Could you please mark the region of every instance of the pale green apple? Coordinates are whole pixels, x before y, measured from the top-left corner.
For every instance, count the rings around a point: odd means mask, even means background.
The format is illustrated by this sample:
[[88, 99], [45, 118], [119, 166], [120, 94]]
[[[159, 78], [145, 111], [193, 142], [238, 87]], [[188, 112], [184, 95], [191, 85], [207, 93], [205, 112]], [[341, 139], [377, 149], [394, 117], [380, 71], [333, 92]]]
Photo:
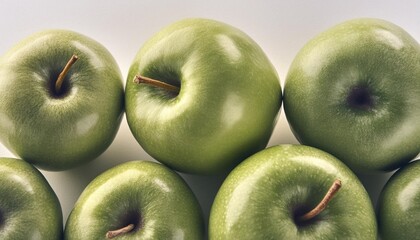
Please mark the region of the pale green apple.
[[[0, 141], [11, 151], [25, 160], [41, 168], [49, 170], [61, 170], [70, 168], [92, 160], [103, 152], [112, 142], [117, 132], [122, 118], [124, 97], [122, 77], [117, 63], [108, 51], [96, 41], [78, 33], [66, 30], [46, 30], [32, 35], [20, 42], [6, 53], [0, 60]], [[62, 74], [62, 81], [58, 81], [60, 73], [64, 72], [65, 67], [74, 54], [79, 59], [67, 68], [68, 72]], [[57, 86], [56, 82], [61, 82], [61, 86]]]
[[408, 164], [394, 173], [385, 186], [378, 200], [378, 223], [380, 235], [382, 240], [407, 239], [412, 239], [410, 240], [420, 239], [420, 189], [420, 160], [417, 160]]
[[120, 239], [130, 239], [153, 240], [157, 239], [198, 240], [204, 238], [204, 224], [201, 209], [195, 196], [184, 180], [178, 174], [161, 164], [147, 161], [131, 161], [117, 166], [108, 170], [97, 177], [87, 186], [77, 201], [66, 223], [64, 239], [69, 240]]
[[420, 47], [417, 41], [401, 28], [389, 22], [378, 19], [354, 19], [340, 24], [320, 34], [306, 44], [299, 52], [291, 65], [286, 79], [284, 93], [284, 109], [292, 130], [301, 143], [319, 148], [333, 154], [354, 170], [368, 172], [393, 170], [413, 159], [420, 151]]
[[62, 238], [63, 227], [62, 212], [59, 200], [47, 181], [43, 175], [38, 170], [28, 163], [20, 159], [4, 158], [0, 158], [0, 239], [5, 240], [58, 240]]
[[[280, 145], [268, 148], [251, 156], [234, 169], [225, 180], [217, 194], [211, 209], [209, 227], [209, 240], [229, 240], [233, 239], [248, 240], [261, 240], [274, 239], [279, 240], [318, 239], [344, 239], [377, 240], [377, 228], [375, 215], [370, 198], [362, 184], [349, 168], [336, 158], [325, 152], [311, 147], [300, 145]], [[315, 207], [322, 202], [326, 209], [319, 209]], [[315, 214], [306, 214], [313, 209], [317, 209]], [[327, 194], [331, 186], [335, 186], [331, 194]], [[325, 196], [329, 196], [328, 201], [322, 200]]]
[[[228, 171], [245, 158], [265, 147], [273, 131], [281, 103], [281, 89], [277, 72], [261, 48], [246, 34], [234, 27], [217, 21], [206, 19], [184, 19], [164, 28], [145, 43], [136, 56], [130, 68], [126, 84], [126, 111], [128, 124], [134, 136], [147, 153], [159, 161], [179, 171], [203, 174], [214, 174]], [[135, 83], [143, 81], [144, 77], [153, 79], [171, 85], [166, 87]]]

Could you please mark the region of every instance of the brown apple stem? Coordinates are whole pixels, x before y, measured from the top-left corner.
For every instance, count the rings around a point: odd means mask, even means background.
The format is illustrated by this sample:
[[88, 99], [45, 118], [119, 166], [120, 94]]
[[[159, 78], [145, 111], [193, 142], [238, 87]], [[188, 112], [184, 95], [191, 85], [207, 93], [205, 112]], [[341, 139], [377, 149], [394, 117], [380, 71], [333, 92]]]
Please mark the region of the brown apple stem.
[[333, 182], [333, 183], [324, 197], [318, 205], [310, 211], [303, 215], [300, 219], [302, 221], [307, 221], [313, 218], [323, 211], [334, 196], [337, 193], [341, 186], [341, 181], [337, 179]]
[[125, 234], [133, 230], [135, 226], [133, 225], [135, 224], [130, 224], [122, 228], [116, 230], [110, 231], [109, 230], [106, 234], [106, 238], [111, 239], [123, 234]]
[[179, 92], [179, 87], [173, 85], [157, 80], [143, 76], [139, 75], [136, 75], [133, 81], [138, 84], [143, 83], [148, 84], [153, 86], [162, 88], [169, 91], [175, 92]]
[[61, 88], [65, 77], [68, 72], [72, 66], [78, 59], [79, 58], [75, 55], [72, 55], [72, 56], [65, 66], [61, 73], [59, 75], [55, 83], [55, 92], [58, 93], [61, 91]]

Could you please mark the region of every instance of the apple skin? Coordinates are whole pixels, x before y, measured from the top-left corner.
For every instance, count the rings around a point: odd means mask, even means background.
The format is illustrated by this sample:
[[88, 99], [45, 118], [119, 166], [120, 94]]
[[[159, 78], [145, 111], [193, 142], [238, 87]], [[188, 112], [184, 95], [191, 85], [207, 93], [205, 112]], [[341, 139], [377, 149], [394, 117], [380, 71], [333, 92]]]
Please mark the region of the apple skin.
[[[36, 33], [21, 41], [4, 55], [0, 61], [0, 140], [10, 151], [40, 168], [48, 170], [63, 170], [71, 168], [91, 160], [100, 155], [112, 142], [118, 130], [122, 118], [124, 97], [122, 76], [118, 66], [111, 54], [98, 42], [76, 32], [55, 29]], [[61, 94], [54, 93], [52, 88], [59, 74], [74, 53], [79, 58], [70, 69], [64, 81]]]
[[420, 160], [416, 160], [403, 167], [393, 174], [383, 189], [378, 200], [378, 223], [380, 235], [382, 240], [395, 239], [420, 239], [419, 231], [420, 227]]
[[[228, 171], [245, 158], [266, 147], [276, 122], [281, 102], [281, 88], [277, 72], [260, 47], [247, 35], [234, 27], [213, 20], [192, 18], [179, 21], [163, 29], [146, 42], [135, 57], [129, 71], [126, 84], [126, 115], [129, 126], [135, 138], [147, 153], [157, 160], [179, 171], [197, 174], [217, 174]], [[172, 95], [154, 86], [133, 83], [133, 78], [138, 74], [180, 87], [179, 94]]]
[[28, 163], [20, 159], [8, 158], [0, 158], [0, 239], [5, 240], [29, 239], [44, 240], [56, 240], [62, 238], [63, 226], [63, 218], [60, 203], [56, 195], [43, 175], [38, 170]]
[[130, 223], [136, 224], [135, 230], [115, 239], [140, 239], [144, 240], [151, 239], [204, 239], [204, 225], [201, 208], [196, 198], [186, 183], [178, 174], [161, 164], [147, 161], [131, 161], [119, 165], [108, 170], [97, 177], [87, 186], [77, 201], [66, 223], [64, 240], [80, 240], [105, 239], [106, 232], [126, 226]]
[[[377, 239], [377, 228], [375, 215], [370, 198], [361, 183], [351, 170], [340, 161], [326, 152], [305, 145], [280, 145], [268, 148], [252, 156], [244, 161], [231, 172], [223, 183], [215, 199], [211, 209], [209, 224], [209, 240], [239, 239], [243, 240], [250, 239], [256, 240], [261, 239]], [[336, 179], [341, 180], [342, 186], [326, 207], [318, 216], [306, 223], [299, 223], [295, 220], [299, 214], [303, 214], [312, 209], [318, 204]]]
[[333, 154], [355, 171], [368, 173], [393, 170], [410, 161], [419, 153], [420, 145], [420, 89], [420, 46], [407, 32], [392, 23], [378, 19], [353, 19], [338, 25], [322, 33], [307, 43], [299, 52], [291, 65], [285, 82], [284, 93], [284, 108], [287, 119], [296, 138], [303, 144], [313, 146]]

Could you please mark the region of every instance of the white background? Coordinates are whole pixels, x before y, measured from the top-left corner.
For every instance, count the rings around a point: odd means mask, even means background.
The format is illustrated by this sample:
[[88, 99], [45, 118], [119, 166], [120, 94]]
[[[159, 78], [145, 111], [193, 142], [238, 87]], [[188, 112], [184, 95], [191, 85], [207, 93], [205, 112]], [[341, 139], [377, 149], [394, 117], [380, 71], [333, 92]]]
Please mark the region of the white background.
[[[420, 42], [420, 1], [338, 1], [334, 0], [324, 1], [264, 1], [260, 0], [250, 1], [239, 0], [229, 1], [162, 1], [154, 0], [132, 1], [83, 1], [79, 0], [67, 1], [44, 0], [40, 1], [8, 1], [0, 0], [0, 54], [3, 55], [12, 45], [32, 33], [48, 28], [61, 28], [73, 30], [91, 37], [104, 45], [115, 57], [125, 78], [134, 55], [145, 41], [163, 27], [175, 21], [188, 17], [201, 17], [219, 20], [235, 26], [250, 35], [263, 49], [276, 67], [283, 87], [289, 65], [298, 51], [310, 38], [332, 26], [345, 20], [361, 17], [372, 17], [385, 19], [399, 25]], [[151, 160], [150, 156], [145, 153], [132, 136], [124, 117], [119, 133], [110, 148], [98, 158], [86, 165], [71, 170], [60, 172], [48, 172], [42, 171], [60, 199], [65, 220], [83, 189], [95, 176], [114, 165], [131, 160]], [[202, 206], [206, 220], [214, 197], [225, 176], [203, 177], [182, 174], [196, 194]], [[288, 126], [282, 109], [280, 118], [269, 144], [269, 146], [286, 143], [297, 143]], [[389, 174], [361, 175], [360, 177], [375, 204], [378, 195]], [[13, 157], [11, 153], [0, 144], [0, 157]]]

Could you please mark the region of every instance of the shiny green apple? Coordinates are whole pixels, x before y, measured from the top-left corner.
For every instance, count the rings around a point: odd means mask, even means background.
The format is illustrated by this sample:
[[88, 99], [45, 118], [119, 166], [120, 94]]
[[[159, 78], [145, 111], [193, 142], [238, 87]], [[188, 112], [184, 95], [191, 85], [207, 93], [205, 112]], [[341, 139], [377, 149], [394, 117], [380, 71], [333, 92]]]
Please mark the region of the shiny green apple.
[[420, 239], [419, 231], [420, 227], [420, 160], [417, 160], [400, 169], [395, 173], [392, 176], [386, 184], [378, 200], [378, 223], [380, 235], [382, 240], [401, 239]]
[[[159, 161], [179, 171], [202, 174], [214, 174], [228, 171], [245, 158], [265, 147], [272, 133], [281, 103], [281, 89], [278, 76], [275, 69], [261, 48], [248, 36], [236, 28], [217, 21], [205, 19], [186, 19], [177, 22], [163, 29], [146, 42], [136, 56], [130, 68], [126, 84], [126, 111], [128, 124], [134, 136], [147, 153]], [[154, 79], [156, 84], [150, 84]]]
[[93, 159], [102, 153], [112, 142], [119, 127], [122, 118], [124, 97], [122, 77], [118, 66], [111, 54], [100, 44], [94, 40], [78, 33], [66, 30], [46, 30], [32, 35], [20, 42], [6, 53], [0, 60], [0, 141], [11, 151], [25, 160], [41, 168], [49, 170], [61, 170], [70, 168]]
[[286, 79], [284, 93], [284, 107], [286, 116], [296, 137], [301, 143], [319, 148], [334, 155], [356, 171], [364, 172], [389, 171], [397, 168], [413, 159], [420, 151], [420, 61], [420, 45], [403, 29], [389, 22], [378, 19], [354, 19], [335, 26], [312, 39], [299, 52], [291, 65]]
[[149, 240], [160, 239], [199, 240], [204, 238], [204, 226], [201, 209], [195, 196], [184, 180], [172, 170], [158, 163], [143, 161], [133, 161], [121, 164], [108, 170], [97, 177], [87, 186], [77, 201], [66, 223], [64, 239], [69, 240], [118, 239], [136, 239]]
[[58, 198], [43, 175], [38, 170], [28, 163], [20, 159], [4, 158], [0, 158], [0, 239], [5, 240], [56, 240], [61, 239], [63, 230], [62, 210]]
[[340, 161], [328, 153], [311, 147], [300, 145], [279, 145], [264, 150], [255, 154], [244, 161], [231, 172], [223, 183], [215, 199], [211, 209], [209, 227], [209, 240], [222, 240], [239, 239], [243, 240], [290, 239], [340, 239], [377, 240], [377, 228], [375, 215], [370, 198], [361, 183], [351, 170]]

